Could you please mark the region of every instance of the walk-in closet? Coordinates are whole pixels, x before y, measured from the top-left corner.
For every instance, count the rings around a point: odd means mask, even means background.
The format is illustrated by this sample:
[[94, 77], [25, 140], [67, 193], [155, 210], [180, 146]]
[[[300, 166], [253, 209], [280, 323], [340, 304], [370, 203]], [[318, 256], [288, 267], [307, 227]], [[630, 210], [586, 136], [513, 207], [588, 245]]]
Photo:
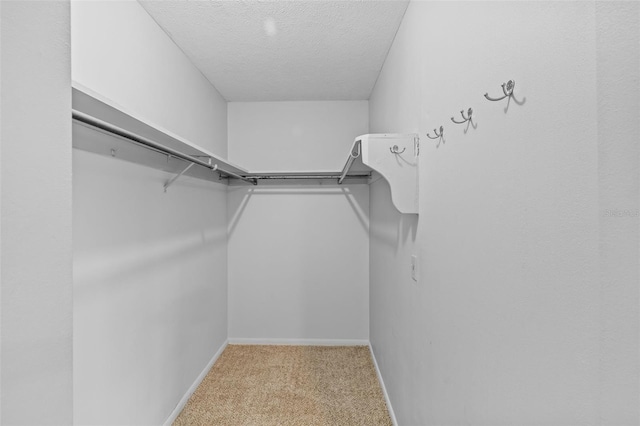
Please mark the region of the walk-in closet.
[[465, 425], [640, 426], [640, 3], [633, 1], [492, 1], [366, 0], [226, 1], [216, 0], [0, 1], [1, 91], [0, 126], [0, 425], [50, 425], [460, 426]]

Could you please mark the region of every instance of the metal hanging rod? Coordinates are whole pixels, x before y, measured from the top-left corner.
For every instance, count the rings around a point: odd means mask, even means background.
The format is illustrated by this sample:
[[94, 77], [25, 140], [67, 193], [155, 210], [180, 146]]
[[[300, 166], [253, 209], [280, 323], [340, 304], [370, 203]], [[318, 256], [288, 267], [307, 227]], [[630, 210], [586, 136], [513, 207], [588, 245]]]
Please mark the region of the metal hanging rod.
[[166, 154], [220, 173], [226, 176], [241, 180], [252, 184], [257, 185], [256, 179], [248, 178], [220, 168], [216, 165], [209, 162], [203, 161], [195, 156], [189, 155], [178, 151], [131, 132], [89, 115], [72, 109], [72, 119], [90, 126], [121, 137], [146, 148]]
[[310, 180], [330, 180], [352, 178], [369, 178], [372, 174], [368, 172], [361, 172], [363, 173], [349, 174], [343, 178], [341, 174], [297, 174], [293, 173], [273, 174], [250, 174], [246, 176], [248, 178], [262, 180], [295, 180], [299, 179]]
[[362, 141], [358, 140], [354, 147], [356, 151], [354, 155], [353, 148], [338, 180], [338, 184], [342, 184], [342, 183], [346, 177], [348, 172], [356, 158], [360, 157], [361, 151], [361, 142]]

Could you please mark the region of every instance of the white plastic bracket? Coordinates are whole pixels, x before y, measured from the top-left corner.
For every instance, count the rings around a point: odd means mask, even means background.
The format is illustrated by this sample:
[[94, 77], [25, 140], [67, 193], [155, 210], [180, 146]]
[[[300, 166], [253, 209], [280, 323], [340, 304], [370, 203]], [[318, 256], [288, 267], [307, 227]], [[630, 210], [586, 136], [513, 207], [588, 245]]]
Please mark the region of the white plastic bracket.
[[362, 157], [362, 163], [377, 172], [390, 184], [393, 205], [402, 213], [409, 214], [418, 214], [418, 174], [419, 138], [417, 134], [368, 134], [357, 137], [353, 145], [361, 142]]

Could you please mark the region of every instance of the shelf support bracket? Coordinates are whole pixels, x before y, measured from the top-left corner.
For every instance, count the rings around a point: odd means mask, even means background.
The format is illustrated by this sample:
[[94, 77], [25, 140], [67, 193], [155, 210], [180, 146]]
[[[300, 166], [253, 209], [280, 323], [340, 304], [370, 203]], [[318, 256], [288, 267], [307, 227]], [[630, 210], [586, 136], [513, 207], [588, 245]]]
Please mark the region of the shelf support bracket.
[[[398, 211], [405, 214], [419, 214], [418, 190], [419, 138], [417, 134], [410, 133], [406, 134], [372, 134], [362, 135], [355, 139], [354, 145], [360, 144], [362, 164], [381, 175], [389, 184], [392, 202]], [[347, 166], [351, 165], [348, 161]]]
[[194, 163], [189, 163], [182, 171], [173, 177], [168, 181], [164, 184], [164, 192], [166, 193], [168, 188], [179, 178], [185, 173], [193, 166], [196, 164]]

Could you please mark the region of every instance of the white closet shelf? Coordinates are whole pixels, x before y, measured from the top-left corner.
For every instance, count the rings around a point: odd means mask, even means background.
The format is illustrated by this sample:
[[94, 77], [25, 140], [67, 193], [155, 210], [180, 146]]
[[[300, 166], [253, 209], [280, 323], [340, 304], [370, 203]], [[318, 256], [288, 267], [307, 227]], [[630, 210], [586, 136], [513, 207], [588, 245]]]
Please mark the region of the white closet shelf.
[[401, 213], [418, 214], [418, 195], [417, 184], [419, 141], [417, 134], [371, 134], [359, 136], [353, 143], [348, 159], [342, 171], [285, 171], [251, 172], [219, 157], [215, 154], [130, 113], [109, 100], [74, 82], [72, 91], [73, 109], [73, 148], [118, 158], [176, 174], [165, 183], [165, 190], [182, 175], [234, 185], [277, 183], [310, 183], [315, 184], [372, 183], [372, 170], [388, 181], [391, 188], [392, 202]]
[[[228, 177], [243, 177], [248, 171], [195, 144], [188, 141], [146, 120], [138, 118], [110, 100], [74, 82], [72, 90], [73, 126], [73, 147], [78, 149], [121, 159], [176, 174], [184, 171], [184, 175], [212, 181], [226, 181]], [[195, 162], [204, 167], [190, 167], [185, 172], [185, 167]], [[161, 146], [167, 150], [154, 148], [143, 141]]]

